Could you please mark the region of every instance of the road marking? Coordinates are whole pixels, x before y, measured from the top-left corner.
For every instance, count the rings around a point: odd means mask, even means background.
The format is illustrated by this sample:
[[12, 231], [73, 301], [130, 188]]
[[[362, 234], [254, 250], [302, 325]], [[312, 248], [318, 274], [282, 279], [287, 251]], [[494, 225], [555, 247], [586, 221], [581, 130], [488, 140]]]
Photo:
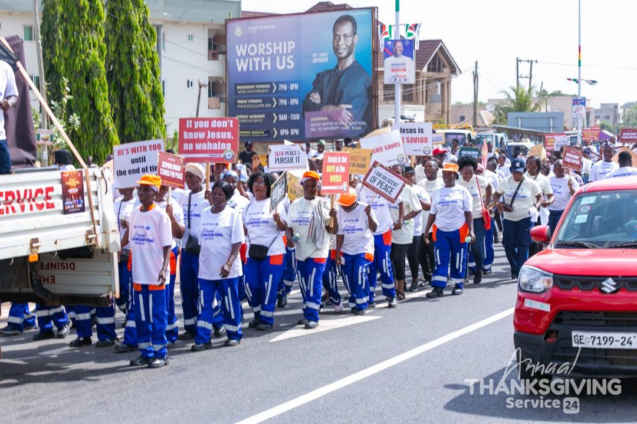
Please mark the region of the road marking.
[[291, 329], [269, 341], [271, 343], [287, 340], [293, 338], [305, 336], [331, 330], [343, 327], [372, 321], [383, 317], [379, 316], [354, 316], [350, 317], [337, 319], [321, 319], [320, 322], [319, 327], [313, 330], [307, 330], [302, 327]]
[[511, 308], [483, 320], [451, 333], [377, 364], [339, 380], [301, 396], [253, 416], [239, 422], [239, 424], [255, 424], [260, 423], [306, 404], [329, 394], [399, 364], [412, 358], [472, 332], [496, 322], [513, 314], [515, 308]]
[[71, 352], [69, 351], [75, 350], [68, 346], [64, 346], [64, 347], [54, 349], [41, 352], [37, 353], [40, 355], [47, 356], [56, 356], [62, 353]]

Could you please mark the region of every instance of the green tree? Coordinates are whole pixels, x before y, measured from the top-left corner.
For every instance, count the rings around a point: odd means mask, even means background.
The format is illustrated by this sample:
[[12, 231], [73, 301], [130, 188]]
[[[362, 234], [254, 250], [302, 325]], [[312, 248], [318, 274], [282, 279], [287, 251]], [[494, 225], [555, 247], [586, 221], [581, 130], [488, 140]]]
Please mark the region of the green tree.
[[600, 126], [601, 130], [605, 130], [610, 132], [614, 132], [613, 124], [610, 122], [605, 120], [600, 122]]
[[93, 156], [95, 163], [101, 163], [112, 152], [113, 146], [119, 144], [118, 134], [114, 125], [111, 106], [109, 101], [108, 86], [104, 64], [106, 49], [104, 41], [104, 7], [103, 0], [59, 0], [58, 30], [60, 34], [57, 69], [61, 75], [69, 79], [68, 91], [73, 94], [72, 101], [68, 102], [67, 111], [69, 116], [76, 115], [81, 124], [76, 132], [74, 131], [72, 140], [78, 150], [83, 157]]
[[149, 22], [149, 11], [143, 0], [109, 0], [107, 4], [107, 15], [105, 27], [106, 35], [106, 66], [110, 100], [113, 109], [114, 122], [122, 143], [152, 139], [165, 138], [164, 103], [160, 77], [159, 60], [155, 47], [156, 41], [156, 33], [154, 28]]
[[508, 112], [534, 112], [539, 111], [541, 96], [535, 101], [532, 93], [534, 88], [532, 87], [528, 89], [522, 86], [517, 87], [510, 87], [510, 91], [501, 91], [506, 97], [505, 103], [503, 106], [508, 109]]
[[60, 0], [43, 0], [41, 30], [44, 70], [45, 70], [46, 88], [48, 95], [48, 99], [56, 101], [61, 101], [62, 97], [63, 75], [60, 74], [61, 67], [60, 62], [60, 49], [61, 33], [58, 25], [60, 12]]

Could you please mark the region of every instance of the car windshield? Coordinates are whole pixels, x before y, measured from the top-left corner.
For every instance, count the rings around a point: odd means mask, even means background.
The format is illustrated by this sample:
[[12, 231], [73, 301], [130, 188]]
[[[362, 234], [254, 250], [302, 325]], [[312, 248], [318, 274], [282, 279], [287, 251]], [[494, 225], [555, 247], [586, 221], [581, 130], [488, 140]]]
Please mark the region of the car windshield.
[[571, 246], [606, 248], [623, 247], [637, 247], [637, 217], [634, 212], [637, 208], [637, 191], [632, 190], [600, 192], [583, 194], [577, 197], [568, 212], [560, 228], [555, 243], [556, 248]]
[[452, 145], [452, 141], [455, 139], [459, 141], [459, 146], [462, 146], [463, 144], [466, 140], [466, 135], [462, 133], [454, 133], [448, 132], [444, 134], [445, 137], [445, 141], [446, 145], [450, 146]]

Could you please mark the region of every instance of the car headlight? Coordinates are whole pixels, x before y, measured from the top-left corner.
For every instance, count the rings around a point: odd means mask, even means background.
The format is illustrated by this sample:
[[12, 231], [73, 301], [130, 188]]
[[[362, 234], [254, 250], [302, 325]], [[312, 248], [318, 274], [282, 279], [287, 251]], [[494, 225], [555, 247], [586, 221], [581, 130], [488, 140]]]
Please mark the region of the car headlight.
[[523, 266], [520, 271], [518, 280], [519, 282], [519, 288], [524, 291], [537, 293], [541, 293], [553, 286], [553, 275], [549, 273], [530, 266]]

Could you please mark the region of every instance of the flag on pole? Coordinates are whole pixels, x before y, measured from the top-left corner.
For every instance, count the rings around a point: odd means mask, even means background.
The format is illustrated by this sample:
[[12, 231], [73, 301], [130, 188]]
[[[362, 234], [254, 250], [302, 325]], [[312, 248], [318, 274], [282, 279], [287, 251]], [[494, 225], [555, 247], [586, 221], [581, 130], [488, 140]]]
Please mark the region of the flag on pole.
[[[588, 80], [582, 79], [582, 81], [587, 83], [588, 84], [592, 86], [597, 84], [599, 82], [596, 80]], [[578, 79], [576, 78], [567, 78], [568, 81], [572, 81], [573, 82], [578, 83]]]

